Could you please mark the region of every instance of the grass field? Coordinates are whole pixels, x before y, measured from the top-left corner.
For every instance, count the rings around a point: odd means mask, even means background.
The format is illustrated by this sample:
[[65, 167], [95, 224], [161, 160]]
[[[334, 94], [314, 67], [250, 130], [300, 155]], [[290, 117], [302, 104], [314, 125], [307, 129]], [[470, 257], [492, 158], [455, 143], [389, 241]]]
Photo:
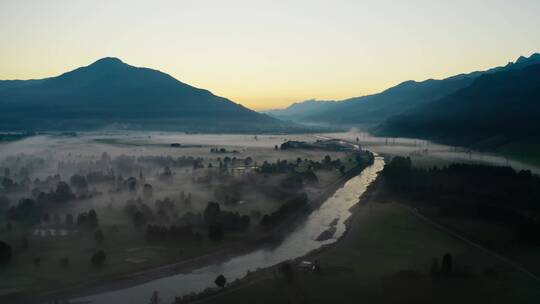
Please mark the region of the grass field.
[[496, 152], [506, 157], [520, 161], [531, 165], [540, 166], [540, 144], [524, 142], [512, 142], [514, 143], [507, 144], [497, 149]]
[[[540, 296], [538, 283], [483, 252], [431, 226], [413, 214], [409, 209], [397, 204], [372, 202], [358, 208], [355, 219], [345, 237], [334, 246], [307, 258], [313, 260], [318, 260], [321, 266], [321, 274], [308, 273], [296, 270], [291, 282], [280, 276], [273, 274], [269, 278], [249, 284], [244, 288], [233, 289], [207, 301], [214, 303], [350, 303], [354, 302], [377, 303], [538, 303]], [[429, 274], [432, 257], [440, 257], [445, 253], [451, 253], [454, 257], [455, 270], [467, 269], [470, 275], [441, 279], [433, 279]], [[415, 276], [398, 275], [398, 271], [415, 271]]]
[[[14, 245], [14, 256], [11, 264], [3, 269], [0, 276], [0, 292], [14, 288], [27, 293], [32, 294], [108, 279], [112, 279], [130, 275], [135, 272], [216, 252], [231, 246], [237, 242], [234, 238], [226, 243], [212, 242], [208, 240], [187, 242], [175, 244], [150, 244], [144, 240], [144, 235], [132, 232], [133, 227], [126, 225], [119, 225], [121, 232], [114, 233], [110, 231], [110, 226], [104, 225], [105, 242], [98, 246], [94, 240], [91, 233], [83, 232], [78, 232], [70, 236], [60, 237], [51, 237], [29, 236], [29, 249], [21, 250], [20, 241], [22, 235], [16, 228], [13, 232], [0, 234], [2, 238]], [[105, 266], [100, 268], [92, 267], [90, 260], [93, 253], [98, 250], [104, 250], [106, 254]], [[60, 260], [63, 256], [69, 258], [69, 267], [65, 268], [60, 266]], [[40, 266], [36, 266], [32, 260], [38, 256], [41, 260]], [[129, 258], [141, 261], [140, 263], [129, 262]]]

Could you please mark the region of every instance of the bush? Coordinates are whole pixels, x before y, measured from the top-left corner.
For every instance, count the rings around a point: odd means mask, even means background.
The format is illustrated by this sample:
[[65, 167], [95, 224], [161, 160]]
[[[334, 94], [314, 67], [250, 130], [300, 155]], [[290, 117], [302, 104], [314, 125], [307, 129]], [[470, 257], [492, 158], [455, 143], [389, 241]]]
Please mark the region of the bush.
[[218, 276], [215, 280], [215, 284], [218, 286], [222, 288], [224, 288], [227, 282], [227, 281], [224, 275], [222, 275], [222, 274]]
[[97, 244], [102, 244], [104, 241], [104, 235], [102, 230], [100, 229], [99, 229], [95, 231], [94, 236], [95, 239]]
[[306, 193], [302, 193], [294, 197], [287, 200], [278, 210], [273, 213], [268, 215], [264, 215], [261, 221], [261, 225], [266, 227], [270, 227], [274, 226], [278, 224], [287, 218], [290, 214], [294, 214], [295, 212], [299, 212], [306, 209], [308, 205], [308, 199]]
[[216, 241], [221, 241], [224, 235], [223, 228], [221, 224], [219, 223], [215, 224], [214, 224], [209, 227], [208, 232], [209, 239]]
[[19, 200], [18, 204], [15, 206], [11, 206], [8, 211], [8, 219], [16, 221], [22, 221], [34, 224], [39, 222], [42, 216], [42, 210], [36, 202], [32, 199], [24, 198]]
[[145, 226], [147, 222], [146, 218], [145, 217], [141, 211], [138, 211], [134, 214], [133, 219], [134, 228], [139, 229]]
[[60, 267], [64, 268], [68, 268], [69, 266], [69, 258], [67, 257], [62, 257], [64, 258], [60, 259], [60, 263], [59, 261]]
[[11, 259], [12, 255], [12, 250], [10, 245], [2, 241], [0, 241], [0, 265], [9, 263]]
[[24, 237], [21, 238], [21, 247], [24, 251], [25, 250], [29, 248], [29, 243], [28, 238], [24, 236]]
[[288, 280], [291, 280], [293, 276], [293, 269], [291, 265], [291, 264], [287, 261], [280, 264], [278, 269], [281, 274]]
[[105, 254], [103, 250], [100, 250], [93, 254], [92, 259], [91, 257], [91, 262], [94, 267], [100, 267], [104, 265], [106, 258]]
[[443, 256], [443, 258], [441, 268], [441, 273], [443, 276], [447, 276], [451, 275], [453, 266], [452, 257], [453, 256], [449, 253], [448, 253]]

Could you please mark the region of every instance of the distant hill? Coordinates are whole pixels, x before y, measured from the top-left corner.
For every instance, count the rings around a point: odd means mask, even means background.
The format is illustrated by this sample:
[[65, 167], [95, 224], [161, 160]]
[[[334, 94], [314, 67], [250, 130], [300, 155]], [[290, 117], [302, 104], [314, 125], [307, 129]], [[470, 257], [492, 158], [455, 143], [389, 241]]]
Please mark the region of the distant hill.
[[529, 57], [521, 57], [514, 63], [484, 71], [474, 72], [467, 74], [462, 74], [440, 80], [431, 79], [419, 82], [413, 81], [406, 81], [377, 94], [352, 98], [336, 102], [326, 103], [322, 107], [313, 105], [313, 101], [308, 101], [304, 108], [302, 103], [297, 104], [293, 107], [304, 111], [292, 111], [285, 109], [283, 113], [278, 113], [277, 117], [286, 117], [290, 120], [300, 122], [353, 126], [368, 128], [374, 127], [392, 116], [401, 114], [425, 103], [442, 98], [472, 84], [474, 80], [482, 75], [494, 73], [502, 71], [517, 70], [540, 62], [540, 54], [534, 54]]
[[82, 130], [112, 127], [117, 128], [196, 131], [207, 132], [245, 132], [284, 131], [296, 128], [296, 126], [253, 111], [222, 97], [215, 96], [209, 91], [193, 87], [177, 80], [169, 75], [156, 70], [131, 66], [116, 58], [103, 58], [88, 66], [79, 68], [56, 77], [39, 80], [19, 81], [0, 81], [0, 130]]
[[313, 99], [295, 103], [284, 109], [270, 110], [261, 112], [277, 118], [284, 120], [296, 120], [301, 121], [305, 118], [316, 113], [322, 112], [329, 109], [335, 105], [336, 101], [325, 101]]
[[13, 88], [19, 88], [28, 86], [40, 83], [44, 81], [44, 79], [42, 80], [0, 80], [0, 90], [4, 89]]
[[443, 98], [429, 102], [392, 118], [377, 128], [377, 133], [383, 135], [429, 138], [448, 143], [490, 148], [505, 145], [511, 142], [540, 142], [540, 63], [520, 69], [502, 69], [497, 72], [483, 75], [475, 79], [471, 85]]
[[304, 121], [337, 124], [369, 128], [380, 123], [389, 117], [401, 113], [410, 109], [419, 104], [433, 100], [447, 95], [470, 84], [473, 79], [468, 77], [463, 78], [440, 80], [428, 80], [421, 82], [407, 81], [380, 93], [346, 100], [336, 103], [333, 107], [322, 112], [314, 113], [304, 118]]

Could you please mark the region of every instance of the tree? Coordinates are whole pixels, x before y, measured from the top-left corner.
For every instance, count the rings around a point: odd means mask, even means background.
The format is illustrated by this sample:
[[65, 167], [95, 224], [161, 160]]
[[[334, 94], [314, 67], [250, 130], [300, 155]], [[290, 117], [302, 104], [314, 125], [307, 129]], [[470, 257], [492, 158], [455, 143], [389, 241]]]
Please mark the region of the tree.
[[99, 250], [93, 254], [91, 258], [91, 262], [94, 267], [101, 267], [104, 265], [106, 258], [105, 254], [103, 250]]
[[180, 201], [183, 202], [184, 202], [186, 195], [185, 196], [185, 191], [183, 190], [181, 190], [180, 195]]
[[203, 216], [205, 223], [208, 226], [215, 225], [218, 220], [219, 216], [221, 212], [219, 203], [215, 202], [208, 202], [207, 206], [204, 211]]
[[25, 236], [24, 235], [21, 239], [21, 248], [25, 250], [29, 248], [29, 242], [27, 237]]
[[443, 258], [441, 268], [441, 274], [445, 276], [449, 276], [452, 272], [453, 263], [452, 259], [452, 255], [449, 253], [448, 253], [443, 256]]
[[328, 155], [327, 154], [324, 158], [323, 163], [327, 164], [331, 163], [331, 157]]
[[70, 213], [66, 215], [65, 222], [66, 225], [72, 226], [74, 223], [73, 215]]
[[23, 167], [21, 168], [20, 168], [19, 172], [19, 176], [26, 180], [30, 179], [29, 178], [30, 173], [28, 169], [29, 168]]
[[222, 225], [220, 223], [216, 223], [216, 224], [211, 225], [208, 230], [208, 233], [209, 239], [216, 241], [219, 241], [223, 239], [224, 233]]
[[61, 221], [60, 216], [58, 213], [55, 213], [53, 216], [53, 220], [55, 224], [59, 225]]
[[50, 214], [48, 213], [44, 213], [42, 217], [42, 221], [45, 223], [50, 223]]
[[2, 213], [8, 210], [10, 205], [10, 201], [9, 200], [6, 196], [0, 195], [0, 213]]
[[96, 210], [91, 209], [88, 213], [87, 220], [87, 226], [90, 228], [97, 228], [99, 225], [97, 214], [95, 211]]
[[291, 280], [293, 276], [293, 270], [291, 264], [287, 261], [284, 262], [280, 264], [278, 269], [281, 274], [288, 280]]
[[214, 280], [215, 284], [221, 288], [224, 288], [227, 282], [227, 281], [224, 275], [222, 274], [221, 274]]
[[134, 227], [137, 229], [139, 229], [145, 226], [147, 222], [146, 219], [141, 211], [138, 211], [134, 214], [133, 219]]
[[70, 187], [67, 183], [63, 182], [59, 182], [56, 189], [55, 194], [55, 200], [58, 202], [66, 202], [74, 198], [75, 196], [72, 191]]
[[77, 220], [77, 225], [82, 227], [86, 225], [87, 219], [88, 216], [86, 212], [84, 212], [79, 214], [78, 213]]
[[163, 173], [163, 175], [170, 175], [168, 176], [172, 175], [172, 172], [170, 168], [171, 167], [165, 166]]
[[143, 187], [143, 196], [147, 199], [151, 199], [153, 195], [153, 189], [152, 185], [148, 184], [145, 184]]
[[430, 272], [431, 276], [436, 276], [438, 275], [440, 270], [439, 267], [439, 263], [437, 257], [433, 258], [431, 267]]
[[64, 268], [68, 268], [70, 263], [68, 257], [64, 257], [62, 258], [61, 258], [59, 263], [60, 265], [60, 267]]
[[114, 224], [111, 226], [111, 232], [116, 233], [120, 232], [119, 231], [119, 229], [118, 225]]
[[2, 241], [0, 241], [0, 265], [3, 265], [9, 263], [11, 259], [12, 255], [12, 249], [10, 245]]
[[94, 236], [95, 239], [97, 244], [102, 244], [104, 241], [104, 235], [102, 230], [100, 229], [99, 229], [95, 231]]
[[159, 295], [157, 291], [154, 291], [152, 297], [151, 295], [150, 304], [159, 304], [161, 302], [161, 298], [160, 300]]
[[40, 206], [33, 200], [28, 198], [22, 198], [16, 206], [11, 206], [8, 212], [8, 219], [18, 221], [27, 221], [31, 223], [38, 223], [42, 217], [42, 210]]
[[87, 179], [83, 176], [78, 174], [74, 174], [70, 179], [70, 183], [76, 190], [79, 194], [87, 194], [88, 192], [88, 184]]
[[6, 178], [3, 178], [1, 183], [5, 190], [9, 191], [12, 190], [15, 185], [13, 181], [9, 178], [5, 177]]
[[129, 177], [126, 182], [128, 190], [131, 192], [136, 192], [138, 188], [138, 182], [136, 178], [134, 177]]

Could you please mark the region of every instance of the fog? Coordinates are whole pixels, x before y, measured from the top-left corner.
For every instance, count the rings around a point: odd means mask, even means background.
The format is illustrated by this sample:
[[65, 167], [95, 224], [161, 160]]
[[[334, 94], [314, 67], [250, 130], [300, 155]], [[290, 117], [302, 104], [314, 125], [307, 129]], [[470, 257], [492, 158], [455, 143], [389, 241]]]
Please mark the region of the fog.
[[[411, 157], [415, 165], [428, 167], [445, 165], [454, 162], [473, 162], [512, 166], [516, 169], [528, 169], [538, 173], [536, 168], [495, 155], [488, 155], [414, 139], [380, 138], [356, 131], [344, 133], [293, 135], [209, 135], [151, 132], [96, 132], [56, 135], [52, 134], [32, 136], [18, 141], [0, 143], [0, 221], [3, 240], [13, 245], [14, 258], [11, 266], [3, 275], [20, 280], [2, 280], [0, 290], [36, 289], [40, 291], [53, 289], [61, 285], [115, 277], [123, 273], [132, 273], [227, 251], [239, 254], [250, 248], [255, 249], [261, 246], [273, 246], [282, 239], [293, 225], [283, 214], [298, 214], [305, 204], [318, 200], [335, 183], [343, 180], [343, 172], [362, 163], [357, 156], [362, 155], [361, 151], [308, 148], [279, 149], [280, 145], [287, 141], [312, 142], [334, 138], [342, 139], [385, 157], [398, 155]], [[89, 268], [90, 262], [99, 251], [106, 252], [106, 265], [100, 270]], [[36, 279], [36, 267], [40, 267], [40, 277]], [[38, 283], [28, 284], [30, 278]]]
[[[7, 168], [14, 182], [20, 182], [27, 176], [33, 182], [55, 178], [68, 182], [73, 175], [78, 174], [85, 176], [93, 172], [108, 172], [123, 179], [134, 177], [140, 180], [136, 192], [112, 191], [116, 184], [112, 185], [105, 182], [94, 182], [89, 184], [88, 191], [95, 194], [80, 202], [64, 207], [72, 213], [83, 209], [108, 207], [123, 208], [127, 200], [142, 196], [142, 188], [145, 183], [152, 185], [153, 190], [152, 201], [168, 198], [177, 199], [182, 191], [192, 194], [194, 203], [188, 207], [179, 205], [181, 213], [192, 211], [199, 212], [205, 207], [207, 202], [217, 199], [207, 186], [192, 181], [208, 177], [207, 170], [193, 170], [193, 161], [198, 159], [201, 167], [216, 166], [223, 157], [236, 158], [239, 162], [248, 157], [252, 158], [254, 165], [267, 161], [320, 158], [326, 153], [338, 158], [340, 153], [330, 152], [324, 153], [300, 150], [276, 152], [273, 148], [288, 140], [305, 141], [313, 141], [317, 139], [338, 138], [360, 143], [362, 148], [384, 155], [400, 155], [412, 157], [417, 165], [426, 166], [440, 165], [452, 162], [475, 162], [509, 166], [519, 170], [528, 169], [539, 174], [540, 169], [535, 167], [495, 155], [485, 154], [416, 139], [374, 137], [356, 130], [350, 132], [314, 135], [209, 135], [149, 132], [145, 133], [117, 132], [99, 133], [83, 133], [76, 136], [40, 135], [13, 142], [0, 144], [0, 175], [4, 176]], [[268, 205], [268, 199], [256, 193], [250, 193], [245, 188], [243, 197], [250, 198], [235, 207], [241, 212], [248, 214], [254, 210], [273, 211], [277, 206]], [[27, 192], [15, 191], [9, 194], [11, 204], [15, 203], [33, 189], [29, 188]], [[235, 170], [230, 171], [232, 176], [248, 174], [252, 166], [238, 166]], [[159, 178], [166, 166], [170, 167], [172, 179], [165, 182]], [[45, 192], [52, 189], [55, 185], [49, 184], [36, 187]], [[211, 147], [226, 149], [227, 153], [211, 153]], [[171, 162], [180, 158], [184, 159], [186, 163], [176, 165]], [[170, 147], [177, 142], [181, 147]], [[249, 203], [254, 204], [252, 208], [248, 208]]]
[[[216, 200], [213, 193], [203, 185], [197, 184], [192, 181], [206, 176], [207, 170], [193, 170], [193, 160], [200, 160], [202, 168], [206, 168], [210, 163], [216, 167], [221, 159], [227, 157], [241, 159], [251, 157], [255, 164], [280, 159], [309, 158], [320, 153], [290, 153], [284, 152], [276, 155], [273, 147], [289, 139], [306, 139], [298, 136], [260, 136], [256, 140], [254, 136], [236, 135], [197, 135], [154, 133], [145, 133], [141, 135], [133, 133], [88, 133], [72, 136], [39, 135], [14, 142], [0, 144], [0, 174], [4, 176], [7, 168], [10, 178], [17, 183], [28, 177], [30, 184], [25, 191], [10, 191], [8, 196], [12, 205], [24, 196], [28, 196], [32, 189], [36, 187], [43, 192], [54, 191], [55, 183], [48, 183], [37, 186], [37, 182], [55, 178], [69, 183], [71, 177], [76, 174], [84, 176], [95, 172], [109, 173], [124, 180], [134, 176], [139, 182], [136, 191], [113, 191], [119, 182], [89, 182], [88, 190], [92, 195], [82, 200], [63, 205], [61, 211], [74, 213], [94, 208], [123, 208], [127, 200], [141, 198], [143, 183], [151, 184], [153, 189], [152, 201], [168, 198], [177, 199], [182, 191], [192, 194], [194, 203], [189, 206], [178, 205], [180, 214], [190, 211], [199, 212], [205, 207], [208, 201]], [[245, 193], [258, 210], [265, 205], [265, 198], [255, 193]], [[231, 171], [232, 176], [246, 174], [252, 169], [239, 167]], [[170, 180], [164, 180], [160, 178], [167, 165], [170, 169], [172, 176]], [[231, 153], [210, 153], [211, 147], [225, 148]], [[184, 159], [185, 163], [175, 165], [171, 163], [180, 158]], [[249, 212], [248, 208], [239, 205], [239, 210], [245, 213]], [[171, 143], [181, 143], [181, 148], [171, 147]], [[267, 206], [263, 211], [272, 211], [276, 206]]]
[[517, 170], [529, 170], [534, 173], [540, 174], [540, 168], [536, 166], [507, 158], [501, 155], [497, 155], [492, 153], [480, 152], [464, 148], [434, 143], [423, 139], [406, 138], [377, 137], [354, 129], [348, 132], [323, 134], [317, 136], [321, 138], [337, 138], [352, 141], [358, 139], [358, 143], [365, 149], [384, 155], [392, 156], [394, 155], [407, 156], [411, 157], [416, 165], [421, 166], [440, 166], [456, 162], [489, 164], [499, 166], [509, 166]]

